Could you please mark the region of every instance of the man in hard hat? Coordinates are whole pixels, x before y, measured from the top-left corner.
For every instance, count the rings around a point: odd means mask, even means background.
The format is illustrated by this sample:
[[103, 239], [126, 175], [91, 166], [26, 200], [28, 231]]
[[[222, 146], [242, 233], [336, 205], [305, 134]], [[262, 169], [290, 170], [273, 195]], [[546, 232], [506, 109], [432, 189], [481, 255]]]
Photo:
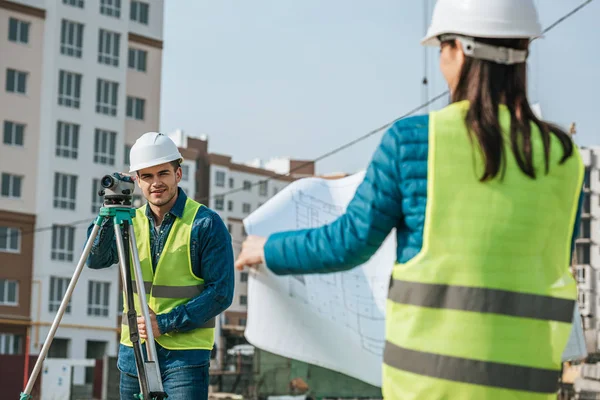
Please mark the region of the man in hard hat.
[[[234, 289], [233, 254], [230, 234], [218, 214], [188, 197], [178, 185], [182, 176], [181, 163], [182, 157], [175, 143], [162, 133], [148, 132], [141, 136], [132, 147], [130, 153], [130, 170], [148, 203], [137, 209], [133, 221], [142, 272], [146, 283], [151, 322], [138, 317], [138, 330], [142, 339], [147, 339], [147, 330], [152, 329], [156, 344], [158, 360], [165, 390], [170, 400], [207, 399], [208, 393], [210, 355], [214, 344], [215, 318], [231, 304]], [[131, 399], [140, 392], [132, 344], [129, 335], [129, 328], [124, 317], [122, 327], [118, 363], [118, 367], [121, 372], [120, 391], [122, 399]], [[94, 244], [87, 265], [93, 269], [105, 268], [119, 262], [111, 218], [107, 219]]]

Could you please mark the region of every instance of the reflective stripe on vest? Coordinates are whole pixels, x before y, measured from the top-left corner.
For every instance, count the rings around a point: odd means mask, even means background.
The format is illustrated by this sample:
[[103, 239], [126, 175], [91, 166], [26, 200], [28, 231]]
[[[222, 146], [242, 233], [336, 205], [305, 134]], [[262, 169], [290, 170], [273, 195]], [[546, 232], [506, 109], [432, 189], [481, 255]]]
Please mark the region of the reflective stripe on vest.
[[[503, 180], [479, 182], [484, 165], [475, 140], [471, 144], [464, 122], [469, 102], [457, 102], [430, 115], [426, 212], [421, 251], [408, 263], [394, 265], [386, 308], [386, 341], [383, 371], [383, 393], [385, 398], [406, 400], [451, 398], [555, 400], [562, 354], [570, 333], [577, 285], [569, 271], [571, 241], [583, 176], [583, 164], [576, 145], [572, 156], [561, 165], [562, 145], [551, 135], [550, 172], [544, 175], [543, 147], [538, 127], [532, 125], [531, 139], [537, 176], [535, 181], [521, 172], [511, 152], [509, 134], [504, 135], [506, 160]], [[510, 115], [506, 106], [500, 106], [499, 119], [503, 132], [510, 132]]]
[[[190, 250], [191, 232], [193, 222], [198, 211], [203, 206], [188, 197], [181, 218], [176, 218], [169, 232], [163, 251], [158, 260], [155, 270], [153, 270], [150, 246], [150, 224], [145, 214], [146, 210], [146, 205], [137, 210], [134, 225], [138, 250], [144, 283], [144, 288], [149, 307], [158, 315], [167, 313], [178, 306], [184, 304], [201, 293], [204, 288], [204, 280], [194, 275], [191, 264]], [[216, 322], [213, 318], [199, 328], [186, 332], [169, 332], [154, 339], [163, 347], [172, 350], [212, 349], [214, 344], [214, 334]], [[125, 317], [122, 326], [121, 343], [130, 346], [129, 331]], [[137, 314], [141, 315], [138, 309], [137, 290], [134, 284], [134, 294]]]

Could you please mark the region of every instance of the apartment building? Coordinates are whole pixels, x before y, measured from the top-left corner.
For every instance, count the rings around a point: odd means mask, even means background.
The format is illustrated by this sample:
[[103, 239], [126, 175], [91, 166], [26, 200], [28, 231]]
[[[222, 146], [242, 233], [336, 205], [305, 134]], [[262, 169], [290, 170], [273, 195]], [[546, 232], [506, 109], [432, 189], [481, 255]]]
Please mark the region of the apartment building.
[[36, 227], [36, 189], [37, 157], [39, 148], [42, 72], [43, 37], [45, 25], [45, 9], [32, 5], [0, 1], [0, 75], [2, 79], [0, 90], [0, 127], [2, 138], [0, 145], [0, 348], [0, 354], [22, 354], [25, 349], [25, 339], [31, 325], [31, 292], [33, 277], [33, 248], [35, 236], [29, 233]]
[[[204, 136], [198, 138], [190, 137], [180, 130], [168, 134], [180, 148], [186, 163], [194, 164], [195, 170], [195, 194], [188, 193], [198, 201], [208, 206], [219, 214], [230, 232], [235, 256], [239, 254], [246, 233], [243, 226], [243, 219], [250, 214], [294, 180], [309, 176], [314, 176], [314, 162], [284, 158], [275, 159], [265, 163], [255, 160], [247, 164], [234, 162], [230, 156], [208, 152], [208, 139]], [[248, 293], [247, 287], [248, 273], [235, 270], [235, 291], [232, 305], [221, 315], [216, 329], [217, 367], [222, 363], [225, 350], [243, 342], [243, 333], [246, 326]], [[181, 187], [189, 183], [183, 182]]]
[[581, 213], [580, 227], [576, 241], [575, 253], [573, 261], [575, 275], [579, 286], [578, 300], [583, 320], [589, 352], [594, 353], [599, 353], [600, 318], [597, 317], [600, 310], [600, 281], [600, 220], [600, 147], [584, 148], [580, 150], [585, 166], [584, 189], [584, 198]]
[[[34, 321], [30, 341], [31, 354], [39, 352], [84, 247], [88, 225], [98, 213], [102, 200], [97, 194], [100, 178], [107, 173], [126, 170], [128, 150], [137, 137], [146, 131], [158, 130], [163, 28], [163, 0], [0, 0], [0, 17], [0, 32], [0, 71], [5, 80], [0, 95], [0, 119], [4, 127], [0, 161], [3, 194], [0, 198], [0, 229], [18, 238], [0, 243], [9, 249], [7, 256], [0, 251], [0, 280], [12, 300], [15, 277], [3, 274], [4, 256], [14, 258], [18, 248], [22, 255], [19, 264], [33, 258], [32, 283], [19, 284], [19, 299], [31, 292], [26, 316]], [[86, 269], [79, 281], [50, 351], [49, 357], [92, 358], [117, 354], [120, 307], [120, 281], [117, 266], [98, 271]], [[75, 385], [91, 381], [91, 374], [78, 367], [74, 375]], [[29, 231], [27, 223], [38, 230], [35, 234], [16, 236], [12, 233]], [[26, 213], [24, 217], [12, 215], [17, 212]], [[5, 314], [1, 301], [0, 313]]]

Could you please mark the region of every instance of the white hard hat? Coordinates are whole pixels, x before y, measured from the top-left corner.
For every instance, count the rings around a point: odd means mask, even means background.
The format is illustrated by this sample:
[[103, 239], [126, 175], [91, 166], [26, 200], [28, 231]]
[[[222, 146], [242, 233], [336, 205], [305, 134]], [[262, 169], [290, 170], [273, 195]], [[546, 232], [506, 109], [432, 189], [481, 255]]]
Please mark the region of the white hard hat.
[[542, 36], [542, 29], [533, 0], [438, 0], [435, 6], [431, 23], [426, 36], [421, 40], [422, 45], [436, 46], [440, 44], [438, 36], [445, 34], [454, 34], [468, 37], [522, 39], [533, 39]]
[[161, 133], [155, 132], [147, 132], [137, 139], [130, 151], [130, 173], [146, 168], [177, 160], [184, 161], [175, 143], [167, 136]]

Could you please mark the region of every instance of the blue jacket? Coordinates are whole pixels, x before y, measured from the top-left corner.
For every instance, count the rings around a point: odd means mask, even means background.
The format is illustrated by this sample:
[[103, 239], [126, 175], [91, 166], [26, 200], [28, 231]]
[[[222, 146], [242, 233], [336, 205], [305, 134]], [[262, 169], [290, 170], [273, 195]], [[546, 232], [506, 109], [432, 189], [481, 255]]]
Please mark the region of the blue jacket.
[[[233, 299], [234, 285], [233, 252], [230, 235], [225, 225], [217, 213], [206, 207], [200, 207], [192, 226], [190, 252], [193, 272], [205, 280], [204, 290], [201, 294], [166, 314], [157, 315], [159, 330], [163, 333], [174, 331], [185, 332], [197, 328], [229, 307]], [[159, 256], [162, 252], [169, 233], [175, 219], [182, 217], [187, 197], [183, 190], [179, 187], [177, 200], [163, 221], [160, 232], [156, 233], [154, 221], [149, 207], [146, 208], [146, 216], [150, 223], [150, 240], [153, 268], [156, 268]], [[118, 257], [112, 220], [108, 219], [102, 226], [92, 248], [87, 265], [93, 269], [105, 268], [118, 263]], [[176, 351], [164, 349], [155, 341], [161, 372], [178, 367], [208, 364], [210, 357], [210, 350], [194, 350]], [[121, 371], [137, 375], [132, 348], [120, 344], [118, 366]], [[93, 227], [92, 223], [88, 229], [88, 238]]]
[[[270, 236], [265, 245], [265, 260], [268, 267], [276, 274], [302, 274], [335, 272], [347, 270], [364, 263], [375, 253], [392, 229], [396, 227], [397, 243], [396, 262], [405, 263], [418, 254], [422, 247], [427, 195], [428, 143], [429, 117], [425, 115], [411, 117], [398, 121], [386, 132], [369, 165], [364, 180], [359, 186], [344, 215], [327, 225], [318, 228], [276, 233]], [[578, 228], [582, 197], [580, 197], [579, 207], [572, 243], [572, 248]]]

